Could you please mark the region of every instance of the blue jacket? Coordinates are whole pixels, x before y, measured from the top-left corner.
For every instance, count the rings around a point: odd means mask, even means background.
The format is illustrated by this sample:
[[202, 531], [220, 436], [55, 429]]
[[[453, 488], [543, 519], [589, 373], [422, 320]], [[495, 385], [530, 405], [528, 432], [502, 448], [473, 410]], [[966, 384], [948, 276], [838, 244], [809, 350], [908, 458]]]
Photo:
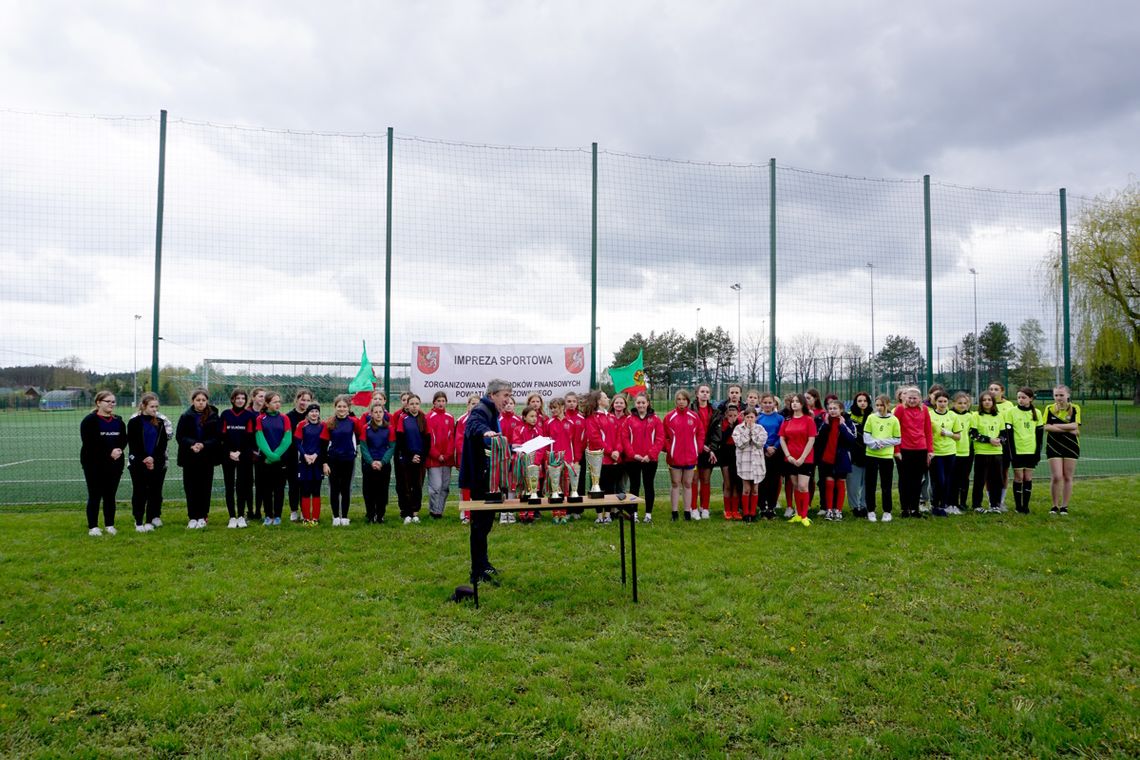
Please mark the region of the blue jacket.
[[483, 499], [486, 495], [488, 484], [488, 463], [486, 453], [484, 435], [488, 432], [500, 432], [498, 410], [491, 398], [484, 395], [468, 415], [464, 435], [464, 443], [458, 483], [460, 487], [470, 489], [473, 499]]
[[[833, 469], [833, 474], [838, 477], [847, 476], [852, 470], [852, 458], [851, 453], [858, 440], [857, 427], [845, 413], [839, 419], [839, 430]], [[824, 464], [822, 458], [826, 448], [832, 422], [830, 417], [824, 417], [821, 422], [815, 445], [815, 462], [817, 466]]]

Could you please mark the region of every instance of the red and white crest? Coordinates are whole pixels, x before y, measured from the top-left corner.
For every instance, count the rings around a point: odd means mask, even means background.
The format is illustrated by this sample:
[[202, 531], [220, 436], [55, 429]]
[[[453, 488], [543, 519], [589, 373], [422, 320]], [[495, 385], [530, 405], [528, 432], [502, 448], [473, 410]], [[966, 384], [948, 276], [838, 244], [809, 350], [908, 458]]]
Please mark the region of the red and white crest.
[[417, 368], [424, 374], [432, 374], [439, 369], [440, 357], [440, 348], [437, 346], [419, 346], [417, 353]]
[[564, 347], [565, 363], [566, 369], [573, 374], [578, 374], [582, 372], [585, 366], [584, 347], [579, 346], [575, 347]]

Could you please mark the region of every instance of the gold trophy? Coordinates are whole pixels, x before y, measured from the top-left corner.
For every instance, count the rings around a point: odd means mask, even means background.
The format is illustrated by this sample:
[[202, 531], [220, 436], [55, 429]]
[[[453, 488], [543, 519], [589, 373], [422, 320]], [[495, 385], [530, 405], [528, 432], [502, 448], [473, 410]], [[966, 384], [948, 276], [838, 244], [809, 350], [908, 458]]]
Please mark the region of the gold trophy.
[[561, 490], [561, 478], [564, 467], [560, 457], [556, 458], [552, 458], [547, 467], [547, 478], [549, 494], [548, 503], [553, 504], [561, 504], [563, 501], [563, 496]]
[[526, 483], [528, 494], [528, 503], [532, 505], [542, 505], [542, 498], [539, 492], [541, 473], [541, 466], [529, 462], [526, 466]]
[[601, 472], [604, 453], [602, 450], [586, 450], [585, 455], [588, 474], [590, 482], [589, 495], [590, 499], [597, 499], [604, 498], [605, 495], [600, 485]]
[[576, 462], [567, 463], [567, 468], [569, 472], [570, 488], [570, 493], [566, 502], [573, 504], [579, 504], [583, 502], [583, 497], [577, 493], [577, 484], [579, 479], [580, 469], [580, 463]]

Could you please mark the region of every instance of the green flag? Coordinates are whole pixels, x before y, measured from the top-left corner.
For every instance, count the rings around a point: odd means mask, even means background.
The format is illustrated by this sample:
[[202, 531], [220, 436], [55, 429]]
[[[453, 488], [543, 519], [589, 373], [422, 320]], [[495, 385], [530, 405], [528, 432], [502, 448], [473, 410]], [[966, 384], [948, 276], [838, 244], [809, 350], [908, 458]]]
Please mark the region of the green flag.
[[373, 391], [375, 378], [372, 366], [367, 355], [366, 344], [362, 340], [362, 355], [360, 368], [355, 376], [348, 386], [348, 391], [353, 394], [353, 404], [359, 406], [368, 406]]
[[637, 357], [629, 364], [623, 367], [611, 367], [609, 373], [614, 386], [615, 392], [623, 392], [629, 395], [635, 395], [641, 392], [647, 392], [648, 388], [645, 373], [643, 367], [643, 352], [640, 348]]

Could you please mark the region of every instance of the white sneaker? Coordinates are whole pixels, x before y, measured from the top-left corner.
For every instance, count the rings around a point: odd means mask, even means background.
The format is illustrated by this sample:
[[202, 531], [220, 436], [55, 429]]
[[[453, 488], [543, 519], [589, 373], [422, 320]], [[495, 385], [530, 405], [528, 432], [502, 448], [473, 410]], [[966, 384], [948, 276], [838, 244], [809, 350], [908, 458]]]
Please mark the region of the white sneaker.
[[[515, 524], [517, 520], [516, 512], [509, 512], [508, 515], [508, 524]], [[419, 522], [418, 516], [415, 522]]]
[[199, 519], [198, 522], [198, 528], [201, 529], [205, 529], [207, 526], [207, 520], [205, 519]]
[[143, 525], [145, 532], [152, 532], [156, 529], [153, 525], [148, 523]]
[[867, 515], [867, 520], [873, 523], [877, 522], [877, 517], [875, 512], [869, 511]]
[[467, 517], [463, 517], [459, 519], [462, 525], [470, 525], [470, 521]]
[[103, 534], [102, 530], [98, 527], [94, 527], [88, 530], [88, 536], [102, 536]]
[[413, 515], [412, 517], [412, 521], [415, 525], [420, 523], [420, 519], [418, 515]]
[[340, 518], [335, 516], [332, 519], [332, 523], [331, 523], [333, 527], [337, 527], [340, 526]]
[[291, 511], [289, 520], [292, 522], [298, 522], [300, 518], [300, 515], [298, 511]]
[[146, 529], [148, 526], [144, 524], [139, 524], [135, 526], [136, 533], [144, 533], [148, 531]]
[[236, 529], [238, 526], [236, 517], [233, 517], [228, 520], [227, 528], [232, 529]]
[[193, 530], [197, 528], [197, 520], [193, 519], [188, 521], [187, 528], [189, 530]]
[[408, 516], [404, 518], [404, 524], [407, 525], [412, 524], [412, 516]]
[[151, 521], [151, 525], [155, 528], [162, 527], [163, 523], [160, 517], [156, 517]]
[[351, 523], [350, 522], [349, 518], [345, 517], [341, 519], [341, 525], [343, 526], [347, 526]]
[[603, 514], [603, 524], [612, 524], [612, 518], [609, 512]]
[[881, 521], [884, 522], [891, 522], [892, 520], [892, 514], [888, 512], [883, 514]]
[[701, 519], [703, 519], [708, 520], [710, 515], [709, 514], [709, 510], [705, 509], [701, 509], [703, 510], [700, 510], [701, 514]]
[[632, 520], [635, 524], [636, 523], [640, 522], [638, 514], [635, 511], [632, 516]]
[[691, 520], [695, 521], [699, 521], [701, 518], [701, 510], [698, 509], [694, 509], [690, 511], [691, 516]]
[[237, 528], [242, 529], [247, 528], [247, 523], [245, 517], [237, 517]]
[[784, 519], [789, 519], [794, 516], [795, 512], [791, 507], [785, 509], [784, 515]]
[[117, 535], [117, 529], [113, 525], [105, 527], [105, 532], [109, 535]]
[[643, 522], [647, 524], [653, 522], [652, 515], [653, 514], [647, 512], [644, 517]]
[[603, 523], [603, 518], [602, 514], [598, 514], [595, 520], [595, 524], [599, 525]]
[[499, 523], [504, 525], [509, 523], [508, 513], [502, 512], [500, 515]]

